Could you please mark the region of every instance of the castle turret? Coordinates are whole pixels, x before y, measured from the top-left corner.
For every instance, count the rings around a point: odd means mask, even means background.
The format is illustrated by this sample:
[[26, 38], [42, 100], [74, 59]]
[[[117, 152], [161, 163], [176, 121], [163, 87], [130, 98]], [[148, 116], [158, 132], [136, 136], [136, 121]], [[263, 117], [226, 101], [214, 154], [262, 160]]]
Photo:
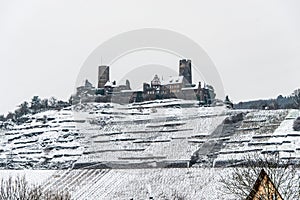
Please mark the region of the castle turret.
[[151, 87], [155, 87], [156, 88], [160, 86], [161, 84], [160, 80], [158, 76], [159, 75], [155, 75], [152, 81], [151, 82]]
[[105, 84], [109, 81], [109, 66], [104, 65], [100, 65], [102, 66], [99, 66], [98, 73], [98, 88], [104, 88]]
[[186, 85], [191, 85], [192, 83], [192, 77], [191, 64], [191, 60], [190, 60], [183, 59], [179, 61], [179, 76], [183, 76], [184, 78], [184, 82], [186, 82]]

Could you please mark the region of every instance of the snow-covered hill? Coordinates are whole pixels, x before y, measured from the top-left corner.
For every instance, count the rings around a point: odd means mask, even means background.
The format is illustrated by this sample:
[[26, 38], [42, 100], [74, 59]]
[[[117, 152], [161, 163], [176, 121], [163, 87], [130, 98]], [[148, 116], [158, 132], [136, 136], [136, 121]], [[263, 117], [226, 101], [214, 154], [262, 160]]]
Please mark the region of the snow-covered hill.
[[[253, 152], [264, 153], [278, 151], [282, 158], [292, 157], [299, 161], [299, 133], [292, 130], [292, 122], [299, 114], [299, 110], [276, 110], [272, 111], [252, 110], [228, 110], [223, 107], [198, 107], [197, 102], [174, 99], [170, 99], [126, 105], [121, 105], [110, 103], [97, 103], [81, 104], [58, 111], [48, 111], [30, 116], [30, 120], [19, 126], [15, 126], [12, 130], [1, 132], [0, 149], [1, 169], [28, 169], [105, 168], [146, 168], [169, 167], [189, 167], [193, 164], [200, 166], [226, 166], [228, 161], [233, 159], [239, 162], [245, 154]], [[240, 120], [232, 122], [231, 117], [243, 115]]]
[[79, 132], [76, 127], [76, 123], [73, 116], [73, 112], [72, 112], [70, 108], [59, 111], [47, 111], [30, 116], [30, 120], [23, 124], [12, 128], [12, 130], [4, 132], [2, 135], [0, 143], [0, 154], [1, 168], [20, 169], [32, 168], [35, 169], [52, 169], [70, 167], [70, 165], [82, 155], [83, 148], [78, 141], [79, 137]]
[[156, 167], [163, 167], [175, 165], [188, 166], [189, 161], [194, 152], [198, 149], [202, 142], [201, 140], [211, 134], [218, 125], [222, 123], [226, 116], [225, 110], [221, 107], [215, 108], [201, 108], [194, 106], [189, 106], [182, 109], [182, 103], [177, 100], [167, 102], [156, 102], [144, 104], [132, 105], [126, 108], [122, 107], [104, 108], [102, 110], [94, 107], [92, 112], [81, 114], [86, 114], [85, 118], [92, 120], [93, 124], [80, 124], [79, 127], [85, 137], [82, 141], [85, 150], [83, 156], [75, 163], [74, 168], [100, 167], [109, 168], [133, 168]]
[[[257, 155], [263, 155], [269, 152], [279, 152], [281, 159], [293, 158], [297, 163], [300, 157], [299, 150], [300, 133], [292, 130], [293, 121], [300, 115], [299, 110], [229, 110], [223, 107], [198, 107], [196, 102], [177, 100], [160, 100], [128, 105], [121, 105], [109, 103], [97, 103], [81, 104], [58, 111], [49, 111], [30, 116], [30, 120], [25, 124], [13, 127], [11, 131], [0, 131], [0, 160], [2, 169], [48, 169], [47, 171], [27, 171], [25, 175], [34, 181], [33, 172], [38, 179], [43, 180], [44, 189], [67, 190], [71, 193], [73, 199], [148, 199], [152, 197], [156, 199], [172, 199], [182, 197], [186, 199], [233, 199], [229, 196], [220, 196], [219, 187], [220, 174], [225, 175], [230, 172], [229, 164], [240, 162], [246, 155], [253, 153]], [[18, 172], [5, 170], [0, 173], [14, 175]], [[49, 169], [60, 169], [53, 171]]]

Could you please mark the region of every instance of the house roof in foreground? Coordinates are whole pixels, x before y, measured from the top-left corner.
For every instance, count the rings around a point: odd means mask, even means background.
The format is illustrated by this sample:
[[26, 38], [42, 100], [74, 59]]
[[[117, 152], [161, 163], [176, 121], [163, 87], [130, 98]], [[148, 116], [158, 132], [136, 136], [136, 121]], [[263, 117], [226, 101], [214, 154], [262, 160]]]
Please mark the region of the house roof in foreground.
[[278, 196], [279, 194], [280, 199], [283, 199], [281, 195], [276, 187], [268, 175], [265, 171], [266, 170], [262, 169], [252, 189], [250, 193], [246, 199], [247, 200], [251, 200], [255, 198], [255, 196], [259, 190], [259, 188], [262, 184], [262, 182], [266, 177], [267, 179], [267, 181], [270, 182], [275, 189], [275, 192]]

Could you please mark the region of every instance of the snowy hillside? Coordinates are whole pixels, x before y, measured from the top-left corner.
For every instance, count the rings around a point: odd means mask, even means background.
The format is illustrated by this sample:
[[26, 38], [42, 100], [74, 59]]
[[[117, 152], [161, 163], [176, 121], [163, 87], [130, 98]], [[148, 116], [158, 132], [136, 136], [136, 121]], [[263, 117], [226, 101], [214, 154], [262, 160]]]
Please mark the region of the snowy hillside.
[[[187, 199], [231, 199], [231, 197], [220, 196], [220, 174], [225, 175], [230, 172], [229, 166], [234, 162], [239, 163], [247, 155], [253, 153], [263, 155], [270, 152], [279, 152], [281, 159], [293, 158], [295, 162], [299, 162], [299, 141], [300, 133], [292, 130], [293, 121], [300, 115], [299, 110], [229, 110], [223, 107], [198, 107], [195, 101], [172, 100], [156, 101], [127, 105], [121, 105], [109, 103], [97, 103], [81, 104], [58, 111], [49, 111], [30, 116], [30, 120], [22, 125], [13, 127], [10, 131], [0, 131], [0, 160], [2, 169], [49, 169], [44, 171], [27, 171], [25, 176], [31, 179], [33, 172], [43, 184], [45, 189], [68, 190], [74, 199], [147, 199], [151, 197], [158, 199], [171, 199], [183, 197]], [[11, 174], [15, 175], [16, 171], [3, 170], [2, 174]]]
[[88, 113], [80, 113], [90, 120], [94, 123], [88, 125], [85, 123], [78, 126], [85, 138], [81, 142], [85, 149], [84, 153], [74, 165], [75, 168], [99, 167], [102, 168], [136, 168], [153, 167], [180, 166], [187, 167], [190, 159], [193, 154], [201, 145], [204, 138], [210, 135], [213, 131], [225, 118], [224, 108], [220, 107], [216, 108], [201, 108], [193, 106], [182, 108], [182, 104], [176, 100], [168, 102], [136, 105], [132, 105], [128, 108], [121, 107], [107, 108], [100, 109], [96, 103], [90, 110], [95, 110]]
[[71, 163], [78, 159], [78, 157], [82, 155], [83, 149], [78, 141], [79, 137], [79, 132], [76, 126], [71, 109], [67, 109], [59, 111], [48, 111], [36, 114], [31, 116], [29, 121], [22, 125], [16, 126], [9, 131], [4, 132], [1, 137], [0, 150], [1, 168], [20, 169], [24, 169], [28, 168], [39, 169], [52, 169], [69, 167]]
[[[0, 149], [1, 169], [64, 169], [72, 167], [76, 169], [83, 168], [126, 168], [189, 167], [195, 164], [201, 166], [226, 166], [229, 160], [241, 160], [247, 153], [256, 152], [263, 153], [279, 151], [282, 158], [292, 157], [298, 160], [299, 156], [299, 133], [292, 130], [292, 122], [300, 113], [296, 110], [275, 110], [271, 111], [253, 110], [228, 110], [223, 107], [197, 107], [197, 102], [173, 99], [169, 100], [160, 100], [135, 104], [123, 105], [108, 103], [97, 103], [81, 104], [58, 111], [48, 111], [30, 116], [30, 120], [19, 126], [15, 126], [12, 130], [1, 132]], [[232, 123], [230, 119], [240, 115], [244, 116], [238, 121]]]

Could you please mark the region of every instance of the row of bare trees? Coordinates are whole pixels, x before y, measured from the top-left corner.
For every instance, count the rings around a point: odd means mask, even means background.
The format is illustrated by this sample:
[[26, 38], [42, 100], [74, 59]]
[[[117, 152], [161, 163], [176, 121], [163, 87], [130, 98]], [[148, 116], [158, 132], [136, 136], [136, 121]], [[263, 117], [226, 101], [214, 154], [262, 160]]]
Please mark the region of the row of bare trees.
[[25, 176], [22, 177], [18, 176], [14, 178], [10, 177], [6, 179], [2, 178], [0, 182], [0, 200], [70, 200], [71, 198], [70, 194], [66, 191], [44, 190], [41, 186], [37, 185], [31, 185], [26, 181]]

